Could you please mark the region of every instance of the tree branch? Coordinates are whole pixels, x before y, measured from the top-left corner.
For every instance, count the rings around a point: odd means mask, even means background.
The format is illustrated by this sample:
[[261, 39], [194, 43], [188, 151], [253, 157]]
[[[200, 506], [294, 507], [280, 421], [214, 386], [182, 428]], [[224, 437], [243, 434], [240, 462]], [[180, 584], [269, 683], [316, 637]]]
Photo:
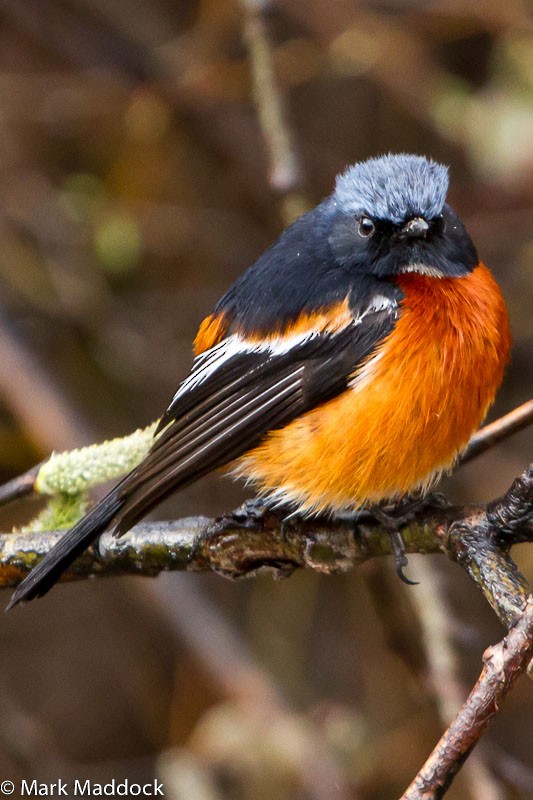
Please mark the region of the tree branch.
[[[291, 529], [282, 531], [282, 517], [272, 512], [245, 505], [240, 509], [217, 520], [201, 517], [194, 517], [171, 521], [139, 524], [119, 540], [106, 533], [101, 538], [98, 548], [89, 548], [64, 575], [65, 580], [81, 579], [97, 575], [139, 574], [153, 576], [164, 570], [191, 571], [212, 571], [230, 578], [238, 578], [254, 574], [260, 569], [269, 569], [279, 577], [289, 576], [296, 568], [309, 568], [328, 573], [344, 572], [370, 558], [391, 553], [390, 543], [384, 530], [372, 522], [355, 526], [348, 523], [329, 521], [299, 521]], [[48, 532], [24, 532], [0, 535], [0, 586], [16, 586], [62, 535], [62, 531]], [[438, 552], [442, 546], [432, 524], [428, 526], [412, 524], [406, 537], [407, 552]], [[445, 524], [444, 516], [438, 522]]]
[[[418, 680], [418, 690], [429, 694], [435, 705], [442, 726], [446, 727], [451, 724], [462, 704], [466, 691], [461, 675], [459, 660], [454, 644], [453, 629], [455, 624], [459, 624], [450, 605], [442, 578], [442, 573], [431, 559], [421, 559], [417, 566], [417, 578], [421, 582], [416, 592], [409, 592], [409, 598], [418, 618], [421, 628], [422, 641], [425, 657], [425, 668], [421, 677], [418, 671], [415, 676]], [[469, 793], [473, 799], [484, 800], [502, 800], [501, 784], [493, 774], [486, 754], [478, 751], [471, 754], [463, 770]]]
[[443, 796], [468, 755], [477, 743], [518, 678], [527, 668], [533, 655], [533, 598], [530, 597], [516, 624], [502, 641], [487, 649], [483, 657], [484, 665], [479, 678], [463, 706], [430, 755], [426, 762], [400, 800], [438, 800]]
[[[504, 625], [512, 631], [500, 644], [486, 652], [484, 669], [469, 698], [405, 794], [403, 800], [437, 800], [442, 797], [464, 761], [481, 736], [499, 706], [533, 655], [533, 604], [526, 582], [508, 553], [513, 544], [533, 541], [533, 463], [512, 485], [503, 496], [484, 506], [453, 506], [431, 497], [401, 530], [407, 552], [441, 552], [462, 565], [476, 583]], [[164, 570], [213, 571], [231, 578], [252, 575], [265, 568], [284, 578], [299, 567], [313, 569], [326, 573], [343, 572], [366, 560], [391, 553], [390, 537], [367, 513], [353, 521], [323, 520], [294, 520], [288, 527], [281, 515], [252, 502], [217, 520], [196, 517], [173, 522], [140, 524], [120, 540], [105, 534], [97, 545], [80, 557], [66, 574], [64, 579], [116, 574], [155, 575]], [[62, 534], [37, 531], [0, 535], [0, 586], [16, 586]], [[141, 449], [147, 442], [141, 434]]]
[[533, 398], [516, 408], [512, 411], [479, 430], [471, 439], [467, 448], [461, 459], [460, 463], [465, 463], [475, 458], [502, 441], [506, 439], [528, 426], [533, 422]]
[[301, 192], [302, 174], [299, 156], [294, 144], [292, 131], [287, 122], [287, 110], [275, 76], [272, 47], [269, 37], [265, 13], [270, 3], [266, 0], [241, 0], [243, 15], [243, 35], [248, 51], [253, 92], [253, 97], [259, 122], [267, 150], [269, 162], [269, 183], [271, 188], [281, 196], [281, 211], [284, 222], [288, 224], [308, 209], [309, 205]]
[[[130, 574], [155, 575], [164, 570], [213, 571], [232, 578], [253, 574], [265, 567], [280, 577], [289, 575], [297, 568], [308, 568], [327, 573], [343, 572], [369, 559], [391, 553], [390, 537], [368, 514], [354, 522], [320, 519], [297, 520], [287, 526], [281, 515], [252, 502], [219, 519], [191, 518], [170, 522], [140, 524], [120, 540], [104, 534], [97, 549], [91, 548], [66, 572], [65, 578], [85, 578], [93, 575]], [[510, 557], [509, 548], [516, 542], [533, 541], [533, 468], [532, 464], [512, 485], [504, 496], [485, 506], [454, 506], [429, 500], [401, 530], [407, 552], [441, 552], [462, 565], [480, 588], [503, 624], [509, 627], [519, 619], [528, 596], [527, 583]], [[1, 535], [0, 540], [0, 586], [15, 586], [61, 536], [60, 532], [27, 532]]]

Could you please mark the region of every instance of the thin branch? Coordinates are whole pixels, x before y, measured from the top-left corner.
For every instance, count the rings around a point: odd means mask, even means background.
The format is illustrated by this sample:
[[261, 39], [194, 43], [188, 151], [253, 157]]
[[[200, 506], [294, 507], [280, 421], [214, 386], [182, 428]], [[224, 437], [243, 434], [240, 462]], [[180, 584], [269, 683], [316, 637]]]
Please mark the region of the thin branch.
[[43, 463], [43, 461], [21, 475], [20, 475], [0, 486], [0, 506], [4, 505], [15, 500], [25, 496], [31, 495], [36, 493], [35, 484], [38, 475]]
[[495, 421], [479, 430], [471, 439], [467, 449], [461, 459], [462, 464], [472, 460], [497, 444], [530, 425], [533, 421], [533, 399], [531, 399]]
[[[453, 614], [445, 592], [440, 572], [429, 559], [423, 559], [417, 565], [417, 577], [420, 584], [418, 590], [409, 594], [422, 629], [422, 638], [426, 659], [426, 689], [434, 701], [438, 715], [443, 727], [448, 725], [452, 722], [461, 706], [465, 691], [460, 675], [459, 665], [452, 634]], [[464, 768], [464, 776], [471, 795], [478, 800], [502, 800], [502, 791], [496, 778], [491, 772], [487, 758], [480, 751], [473, 752]]]
[[414, 780], [400, 800], [437, 800], [443, 796], [468, 755], [477, 743], [519, 677], [527, 668], [533, 655], [533, 597], [529, 599], [517, 623], [502, 641], [486, 650], [483, 658], [484, 665], [480, 676], [468, 698]]
[[[437, 800], [442, 797], [465, 759], [486, 728], [504, 697], [532, 656], [533, 610], [527, 584], [509, 555], [509, 548], [516, 542], [533, 541], [533, 465], [529, 466], [503, 496], [484, 507], [454, 507], [442, 502], [426, 503], [401, 530], [408, 552], [443, 552], [462, 565], [477, 584], [503, 623], [513, 629], [508, 637], [486, 654], [484, 670], [470, 697], [405, 795], [405, 800]], [[154, 576], [163, 570], [211, 570], [230, 577], [251, 575], [267, 567], [281, 577], [289, 575], [298, 567], [311, 568], [325, 573], [342, 572], [370, 558], [390, 553], [390, 539], [379, 525], [366, 518], [351, 522], [317, 519], [293, 521], [291, 526], [284, 525], [281, 515], [250, 502], [233, 513], [216, 520], [194, 518], [175, 522], [138, 525], [123, 540], [104, 535], [97, 550], [92, 548], [74, 563], [66, 578], [128, 573]], [[15, 586], [57, 540], [61, 534], [21, 533], [0, 536], [0, 585]]]
[[302, 173], [299, 157], [295, 147], [291, 130], [287, 122], [287, 113], [282, 95], [276, 80], [273, 59], [272, 47], [269, 38], [267, 25], [264, 14], [269, 5], [268, 0], [240, 0], [243, 11], [243, 33], [249, 56], [253, 88], [253, 95], [259, 122], [268, 152], [269, 162], [269, 181], [271, 188], [282, 196], [282, 218], [287, 225], [309, 208], [308, 204], [300, 190]]
[[[267, 568], [279, 577], [288, 576], [297, 568], [309, 568], [326, 573], [344, 572], [370, 558], [391, 553], [390, 543], [386, 533], [373, 522], [355, 527], [345, 523], [325, 520], [298, 522], [291, 530], [283, 529], [281, 516], [268, 512], [259, 514], [246, 506], [218, 520], [196, 517], [167, 522], [141, 523], [119, 540], [106, 533], [100, 539], [98, 550], [91, 548], [76, 561], [64, 576], [67, 580], [88, 578], [94, 575], [116, 575], [135, 574], [153, 576], [162, 571], [212, 571], [230, 578], [246, 577]], [[23, 532], [0, 535], [0, 586], [16, 586], [64, 533], [56, 532]], [[408, 552], [438, 552], [442, 544], [434, 532], [435, 523], [428, 528], [416, 526], [405, 538]], [[446, 516], [438, 517], [437, 524], [446, 524]]]
[[528, 584], [509, 555], [509, 549], [514, 544], [533, 540], [533, 463], [513, 483], [508, 491], [500, 498], [487, 505], [484, 510], [461, 519], [457, 518], [443, 534], [446, 548], [453, 553], [451, 557], [461, 565], [482, 591], [486, 599], [500, 619], [508, 627], [514, 625], [521, 615], [529, 590]]

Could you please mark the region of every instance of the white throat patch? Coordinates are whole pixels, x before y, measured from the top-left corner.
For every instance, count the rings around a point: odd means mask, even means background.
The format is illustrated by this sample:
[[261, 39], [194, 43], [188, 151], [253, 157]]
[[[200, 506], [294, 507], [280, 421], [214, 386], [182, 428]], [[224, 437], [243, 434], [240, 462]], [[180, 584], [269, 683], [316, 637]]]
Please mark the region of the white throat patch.
[[438, 268], [429, 266], [419, 263], [406, 265], [401, 268], [400, 273], [415, 273], [431, 277], [438, 278], [444, 278], [443, 274]]

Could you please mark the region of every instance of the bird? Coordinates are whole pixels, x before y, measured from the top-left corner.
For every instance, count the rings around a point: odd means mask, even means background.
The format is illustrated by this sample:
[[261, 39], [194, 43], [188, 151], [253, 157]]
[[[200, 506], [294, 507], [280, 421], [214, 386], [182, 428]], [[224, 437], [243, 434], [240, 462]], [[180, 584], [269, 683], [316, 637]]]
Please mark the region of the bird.
[[[194, 342], [194, 362], [160, 421], [147, 456], [57, 542], [15, 590], [8, 607], [45, 595], [66, 568], [106, 530], [120, 537], [166, 497], [219, 467], [254, 486], [265, 502], [304, 516], [331, 515], [380, 507], [418, 493], [421, 497], [453, 466], [484, 417], [502, 381], [510, 349], [509, 319], [499, 286], [480, 258], [468, 232], [447, 200], [449, 186], [448, 167], [422, 155], [389, 153], [356, 163], [338, 175], [332, 193], [311, 210], [299, 217], [237, 280], [201, 323]], [[403, 554], [397, 536], [392, 543], [401, 567]]]

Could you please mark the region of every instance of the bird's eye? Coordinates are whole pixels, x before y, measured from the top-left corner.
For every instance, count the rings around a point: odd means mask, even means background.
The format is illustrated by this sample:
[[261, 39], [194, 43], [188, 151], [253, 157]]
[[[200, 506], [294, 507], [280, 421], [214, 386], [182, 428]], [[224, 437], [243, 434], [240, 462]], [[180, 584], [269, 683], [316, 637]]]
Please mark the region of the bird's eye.
[[358, 232], [361, 237], [366, 238], [372, 236], [375, 231], [376, 227], [374, 221], [370, 217], [366, 216], [362, 216], [358, 221]]

